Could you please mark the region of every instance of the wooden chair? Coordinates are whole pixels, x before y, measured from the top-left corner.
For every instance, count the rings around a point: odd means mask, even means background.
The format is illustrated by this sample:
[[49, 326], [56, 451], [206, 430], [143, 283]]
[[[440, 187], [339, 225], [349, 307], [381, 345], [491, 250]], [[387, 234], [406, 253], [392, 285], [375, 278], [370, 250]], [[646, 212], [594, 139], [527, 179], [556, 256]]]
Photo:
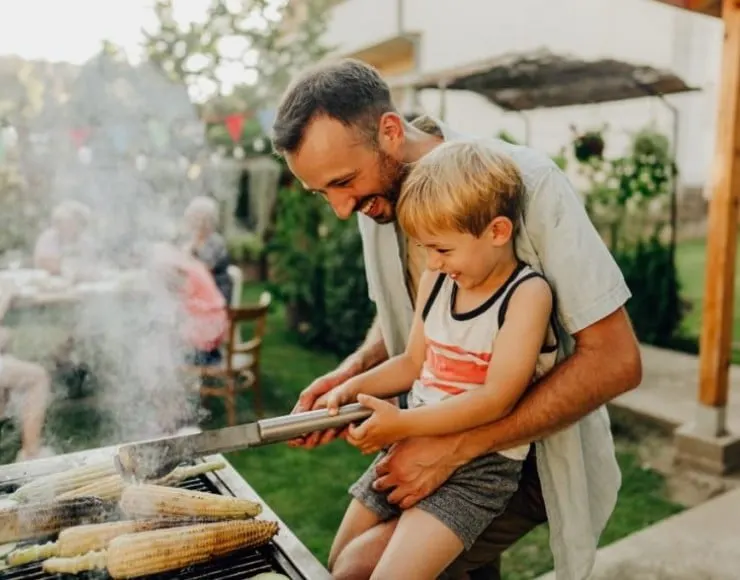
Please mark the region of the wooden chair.
[[[254, 393], [254, 404], [257, 417], [262, 418], [264, 413], [260, 383], [260, 358], [262, 342], [266, 329], [267, 314], [272, 298], [270, 292], [263, 292], [257, 304], [228, 308], [229, 327], [227, 340], [225, 345], [223, 361], [220, 365], [208, 366], [188, 366], [187, 371], [200, 377], [200, 397], [213, 396], [225, 398], [228, 426], [236, 425], [236, 396], [238, 392], [252, 389]], [[253, 336], [244, 343], [241, 334], [241, 326], [247, 323], [254, 324]], [[210, 382], [220, 382], [221, 386], [211, 386]]]
[[227, 267], [227, 273], [231, 280], [233, 285], [232, 294], [230, 298], [230, 307], [234, 308], [239, 306], [241, 304], [243, 289], [243, 274], [241, 268], [232, 264]]

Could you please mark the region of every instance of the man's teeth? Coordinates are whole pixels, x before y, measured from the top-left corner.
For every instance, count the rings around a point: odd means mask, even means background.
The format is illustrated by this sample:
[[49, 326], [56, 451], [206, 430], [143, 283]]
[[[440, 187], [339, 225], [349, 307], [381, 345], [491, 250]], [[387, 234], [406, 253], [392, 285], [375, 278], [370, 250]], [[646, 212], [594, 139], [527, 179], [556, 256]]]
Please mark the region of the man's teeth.
[[367, 215], [368, 215], [372, 214], [376, 201], [377, 200], [373, 199], [366, 203], [362, 209], [362, 212]]

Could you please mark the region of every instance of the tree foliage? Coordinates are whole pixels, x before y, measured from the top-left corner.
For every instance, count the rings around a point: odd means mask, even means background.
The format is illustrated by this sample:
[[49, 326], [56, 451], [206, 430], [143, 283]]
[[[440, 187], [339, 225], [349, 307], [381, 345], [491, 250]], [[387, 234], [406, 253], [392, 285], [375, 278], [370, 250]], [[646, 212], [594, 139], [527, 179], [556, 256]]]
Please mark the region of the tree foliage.
[[[195, 98], [201, 100], [229, 92], [235, 77], [241, 79], [228, 100], [232, 108], [237, 109], [246, 102], [254, 108], [273, 101], [280, 94], [294, 74], [322, 57], [327, 51], [320, 41], [325, 30], [327, 9], [333, 0], [310, 0], [288, 2], [276, 0], [209, 0], [201, 19], [185, 22], [177, 17], [177, 10], [180, 4], [189, 0], [156, 0], [154, 8], [157, 24], [150, 30], [145, 30], [145, 48], [149, 59], [164, 70], [173, 79], [183, 81], [195, 90]], [[259, 85], [253, 84], [259, 78]]]

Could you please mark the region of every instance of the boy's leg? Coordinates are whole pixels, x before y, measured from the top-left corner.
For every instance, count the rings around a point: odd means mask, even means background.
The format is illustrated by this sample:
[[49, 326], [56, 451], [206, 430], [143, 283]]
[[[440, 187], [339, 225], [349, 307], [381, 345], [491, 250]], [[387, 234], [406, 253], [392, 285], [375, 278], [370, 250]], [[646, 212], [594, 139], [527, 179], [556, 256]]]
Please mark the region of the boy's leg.
[[376, 525], [352, 540], [341, 550], [331, 570], [334, 580], [368, 580], [372, 575], [389, 543], [398, 522], [397, 518]]
[[463, 543], [457, 535], [434, 516], [420, 508], [412, 508], [403, 512], [399, 519], [391, 538], [371, 577], [374, 580], [386, 580], [395, 578], [407, 580], [424, 580], [438, 577], [455, 559], [464, 549]]
[[334, 568], [339, 556], [351, 542], [372, 528], [381, 523], [381, 518], [374, 512], [368, 508], [356, 499], [352, 499], [346, 511], [332, 544], [328, 560], [328, 567], [331, 572]]
[[11, 356], [3, 355], [3, 370], [0, 376], [0, 391], [11, 390], [14, 394], [19, 393], [23, 400], [21, 413], [22, 453], [24, 457], [31, 458], [37, 455], [41, 449], [41, 437], [50, 391], [50, 380], [47, 372], [39, 365], [19, 360]]

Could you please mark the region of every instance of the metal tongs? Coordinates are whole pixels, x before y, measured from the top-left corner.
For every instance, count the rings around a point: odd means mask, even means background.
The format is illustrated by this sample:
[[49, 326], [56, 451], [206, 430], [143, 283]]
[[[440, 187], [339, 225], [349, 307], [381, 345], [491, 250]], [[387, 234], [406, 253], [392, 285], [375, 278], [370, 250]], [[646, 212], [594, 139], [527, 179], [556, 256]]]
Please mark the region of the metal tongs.
[[165, 437], [121, 445], [114, 459], [119, 470], [125, 478], [141, 481], [156, 479], [165, 475], [183, 462], [207, 455], [221, 453], [286, 441], [318, 431], [334, 428], [342, 428], [354, 423], [360, 422], [372, 414], [372, 410], [355, 403], [338, 408], [338, 413], [332, 415], [325, 409], [304, 412], [267, 419], [237, 426], [207, 431], [190, 435]]

